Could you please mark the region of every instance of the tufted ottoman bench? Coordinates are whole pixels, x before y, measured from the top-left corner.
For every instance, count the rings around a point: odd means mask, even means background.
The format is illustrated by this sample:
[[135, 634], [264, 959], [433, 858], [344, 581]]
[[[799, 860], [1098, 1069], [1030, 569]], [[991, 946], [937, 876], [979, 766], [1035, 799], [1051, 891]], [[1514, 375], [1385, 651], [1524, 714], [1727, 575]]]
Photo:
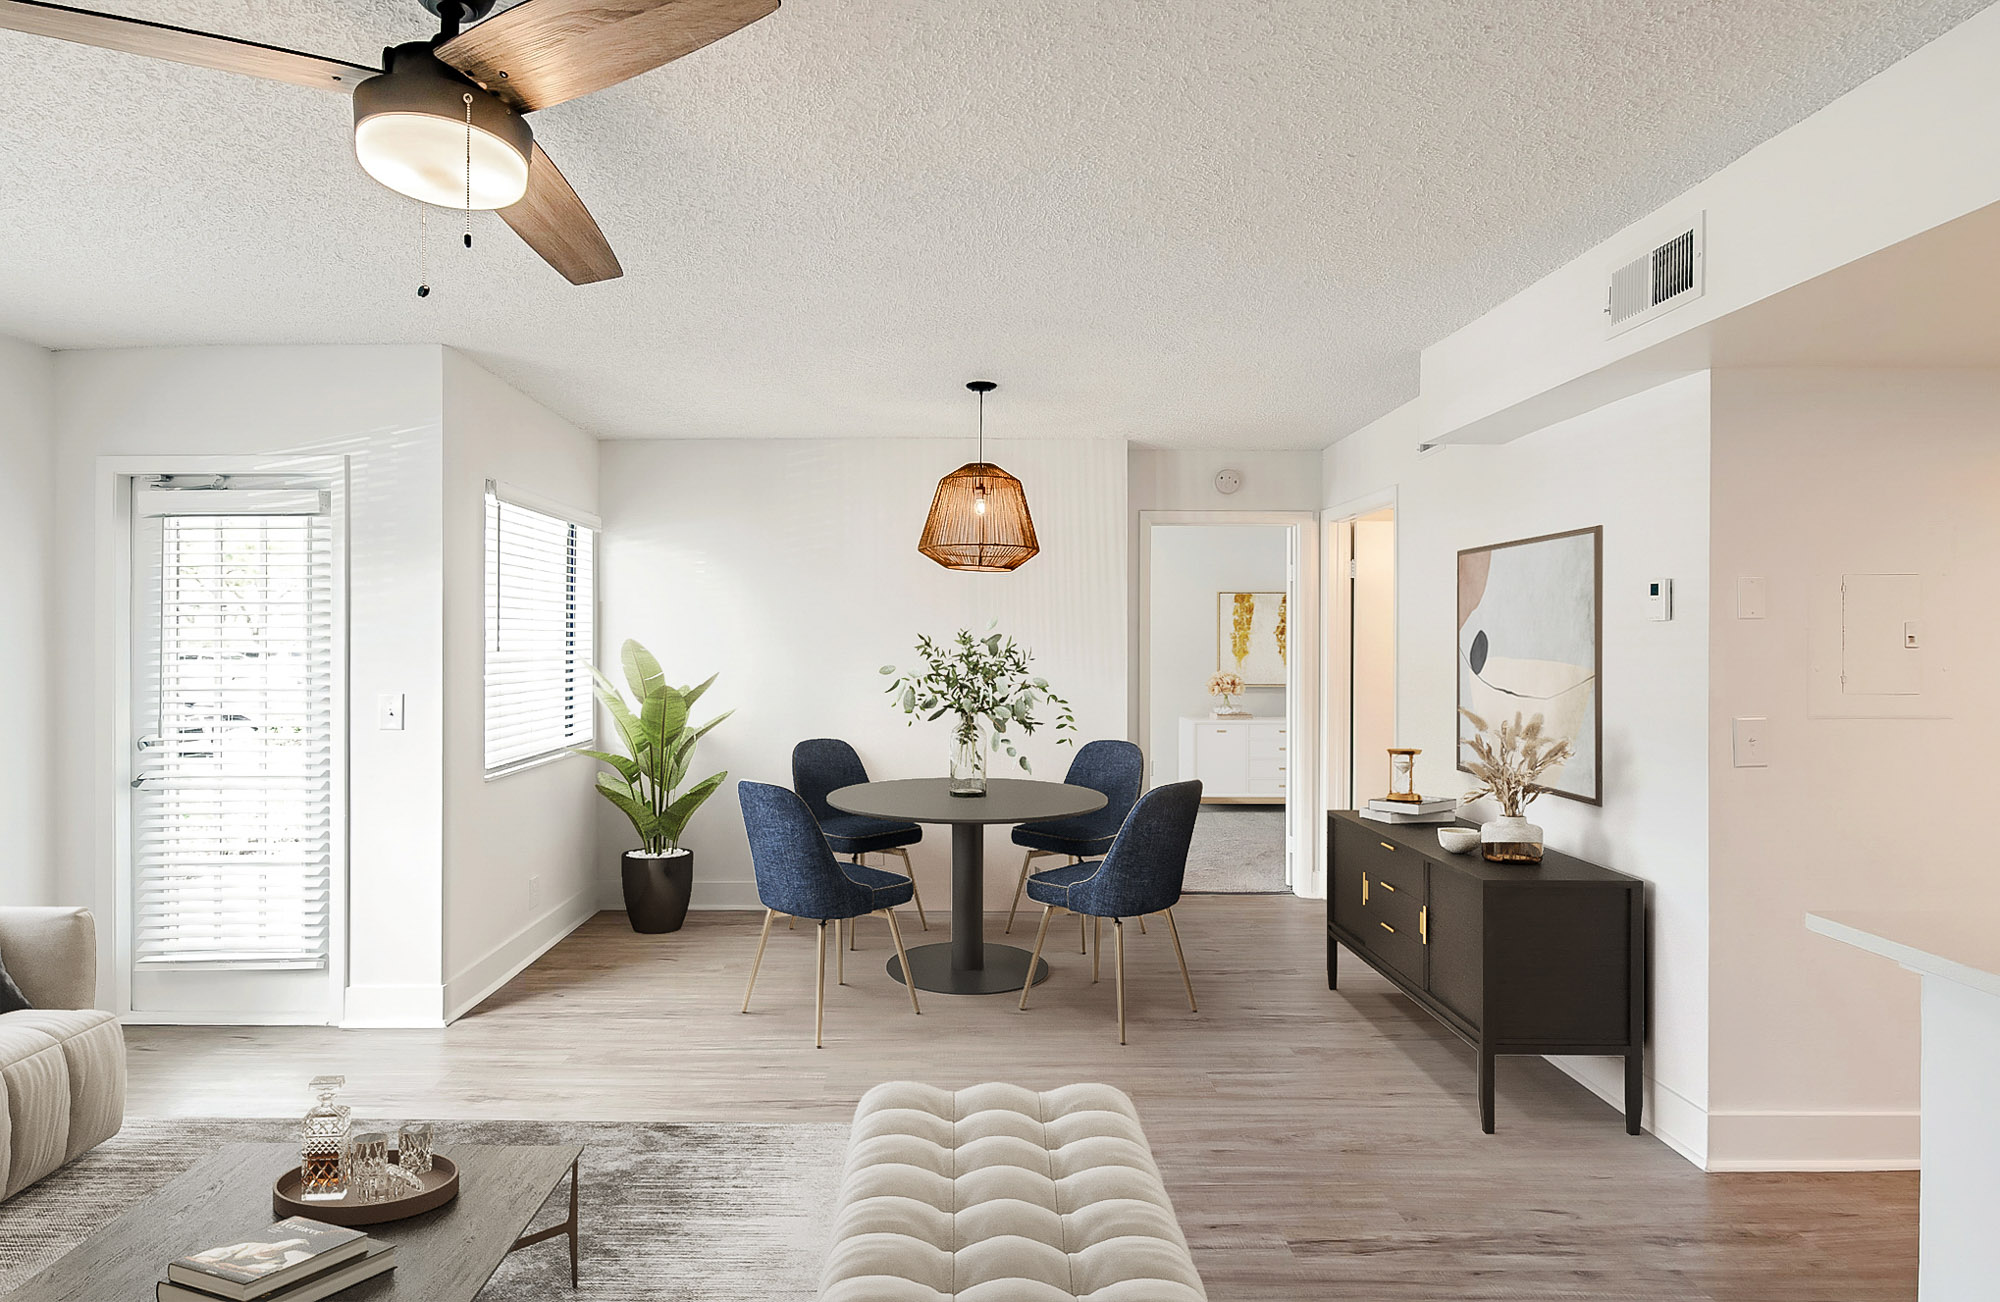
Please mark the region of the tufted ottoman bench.
[[819, 1293], [823, 1302], [1062, 1302], [1201, 1302], [1206, 1296], [1129, 1097], [1111, 1086], [1080, 1083], [1041, 1093], [1008, 1084], [984, 1084], [953, 1092], [913, 1082], [891, 1082], [868, 1091], [857, 1108], [831, 1250]]

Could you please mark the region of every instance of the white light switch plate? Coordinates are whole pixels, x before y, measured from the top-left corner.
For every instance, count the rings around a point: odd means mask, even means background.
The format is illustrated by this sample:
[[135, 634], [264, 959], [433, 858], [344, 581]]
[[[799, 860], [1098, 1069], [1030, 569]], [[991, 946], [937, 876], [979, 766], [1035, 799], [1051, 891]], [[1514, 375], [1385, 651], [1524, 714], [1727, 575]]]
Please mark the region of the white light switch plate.
[[399, 693], [386, 693], [378, 695], [378, 730], [403, 730], [405, 725], [405, 696]]
[[1767, 604], [1765, 580], [1761, 577], [1740, 577], [1737, 581], [1737, 619], [1762, 619], [1766, 617]]
[[1768, 719], [1764, 717], [1739, 717], [1732, 720], [1733, 766], [1740, 768], [1768, 766], [1767, 747], [1767, 731]]

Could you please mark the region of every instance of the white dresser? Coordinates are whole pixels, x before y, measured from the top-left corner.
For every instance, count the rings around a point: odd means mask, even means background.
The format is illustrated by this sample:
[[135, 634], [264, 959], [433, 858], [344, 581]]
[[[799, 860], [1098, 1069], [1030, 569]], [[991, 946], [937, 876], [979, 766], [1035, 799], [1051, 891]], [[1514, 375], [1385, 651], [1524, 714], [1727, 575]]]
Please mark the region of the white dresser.
[[1210, 717], [1182, 717], [1180, 721], [1179, 775], [1182, 780], [1197, 778], [1203, 782], [1203, 799], [1279, 803], [1285, 800], [1288, 768], [1287, 719], [1280, 717], [1217, 719]]

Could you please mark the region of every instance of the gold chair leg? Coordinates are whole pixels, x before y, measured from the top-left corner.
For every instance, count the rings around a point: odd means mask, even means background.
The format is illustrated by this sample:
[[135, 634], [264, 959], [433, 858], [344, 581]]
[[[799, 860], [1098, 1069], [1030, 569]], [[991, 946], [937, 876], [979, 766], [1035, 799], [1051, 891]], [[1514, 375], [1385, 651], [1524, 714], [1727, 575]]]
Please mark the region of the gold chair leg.
[[1147, 934], [1147, 928], [1144, 915], [1140, 915], [1138, 918], [1139, 927], [1142, 934]]
[[768, 909], [760, 933], [759, 941], [748, 982], [741, 1012], [747, 1014], [755, 982], [775, 915], [775, 911]]
[[1177, 958], [1179, 962], [1190, 1004], [1190, 1012], [1198, 1012], [1195, 997], [1175, 921], [1170, 908], [1163, 911], [1169, 925]]
[[795, 928], [796, 918], [791, 915], [787, 915], [788, 930], [794, 930]]
[[1007, 922], [1002, 934], [1010, 933], [1024, 890], [1034, 852], [1029, 850], [1024, 853], [1023, 861]]
[[[1088, 921], [1085, 915], [1079, 914], [1079, 954], [1089, 953], [1089, 928]], [[1070, 865], [1082, 862], [1080, 856], [1069, 855]]]
[[[850, 919], [848, 923], [848, 949], [858, 949], [858, 944], [857, 930], [854, 925], [854, 920]], [[859, 866], [865, 866], [864, 855], [858, 853], [853, 856], [852, 862]]]
[[900, 857], [905, 867], [905, 875], [910, 878], [913, 889], [913, 903], [920, 917], [920, 929], [928, 931], [927, 918], [907, 848], [899, 847], [892, 851]]
[[1048, 930], [1053, 911], [1053, 905], [1047, 905], [1039, 927], [1023, 987], [1019, 1008], [1025, 1011], [1029, 992], [1034, 982], [1034, 975]]
[[1116, 956], [1116, 973], [1119, 1040], [1121, 1046], [1126, 1044], [1126, 990], [1123, 929], [1122, 919], [1114, 919], [1114, 932]]
[[1092, 918], [1092, 927], [1095, 943], [1092, 958], [1092, 984], [1098, 983], [1100, 974], [1101, 952], [1101, 918]]
[[815, 1003], [815, 1048], [823, 1048], [823, 1020], [825, 989], [824, 984], [827, 950], [826, 925], [823, 921], [817, 924], [817, 961]]
[[[836, 918], [834, 922], [834, 947], [837, 958], [837, 984], [844, 985], [844, 958], [846, 950], [840, 943], [843, 921]], [[853, 919], [847, 919], [844, 925], [851, 941], [855, 928]]]
[[904, 975], [904, 983], [908, 990], [914, 1013], [921, 1015], [914, 979], [900, 933], [900, 927], [892, 909], [884, 909], [881, 914], [886, 918]]

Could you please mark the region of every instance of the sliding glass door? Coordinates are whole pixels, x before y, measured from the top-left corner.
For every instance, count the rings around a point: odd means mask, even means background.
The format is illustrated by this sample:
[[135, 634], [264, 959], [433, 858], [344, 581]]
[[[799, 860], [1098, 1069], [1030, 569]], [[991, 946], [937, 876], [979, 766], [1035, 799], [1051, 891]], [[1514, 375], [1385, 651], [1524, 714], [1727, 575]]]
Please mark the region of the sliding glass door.
[[182, 476], [133, 480], [132, 689], [128, 946], [132, 1012], [160, 1020], [330, 1021], [334, 1007], [329, 961], [333, 941], [335, 568], [329, 492], [316, 487], [264, 487], [268, 481]]

